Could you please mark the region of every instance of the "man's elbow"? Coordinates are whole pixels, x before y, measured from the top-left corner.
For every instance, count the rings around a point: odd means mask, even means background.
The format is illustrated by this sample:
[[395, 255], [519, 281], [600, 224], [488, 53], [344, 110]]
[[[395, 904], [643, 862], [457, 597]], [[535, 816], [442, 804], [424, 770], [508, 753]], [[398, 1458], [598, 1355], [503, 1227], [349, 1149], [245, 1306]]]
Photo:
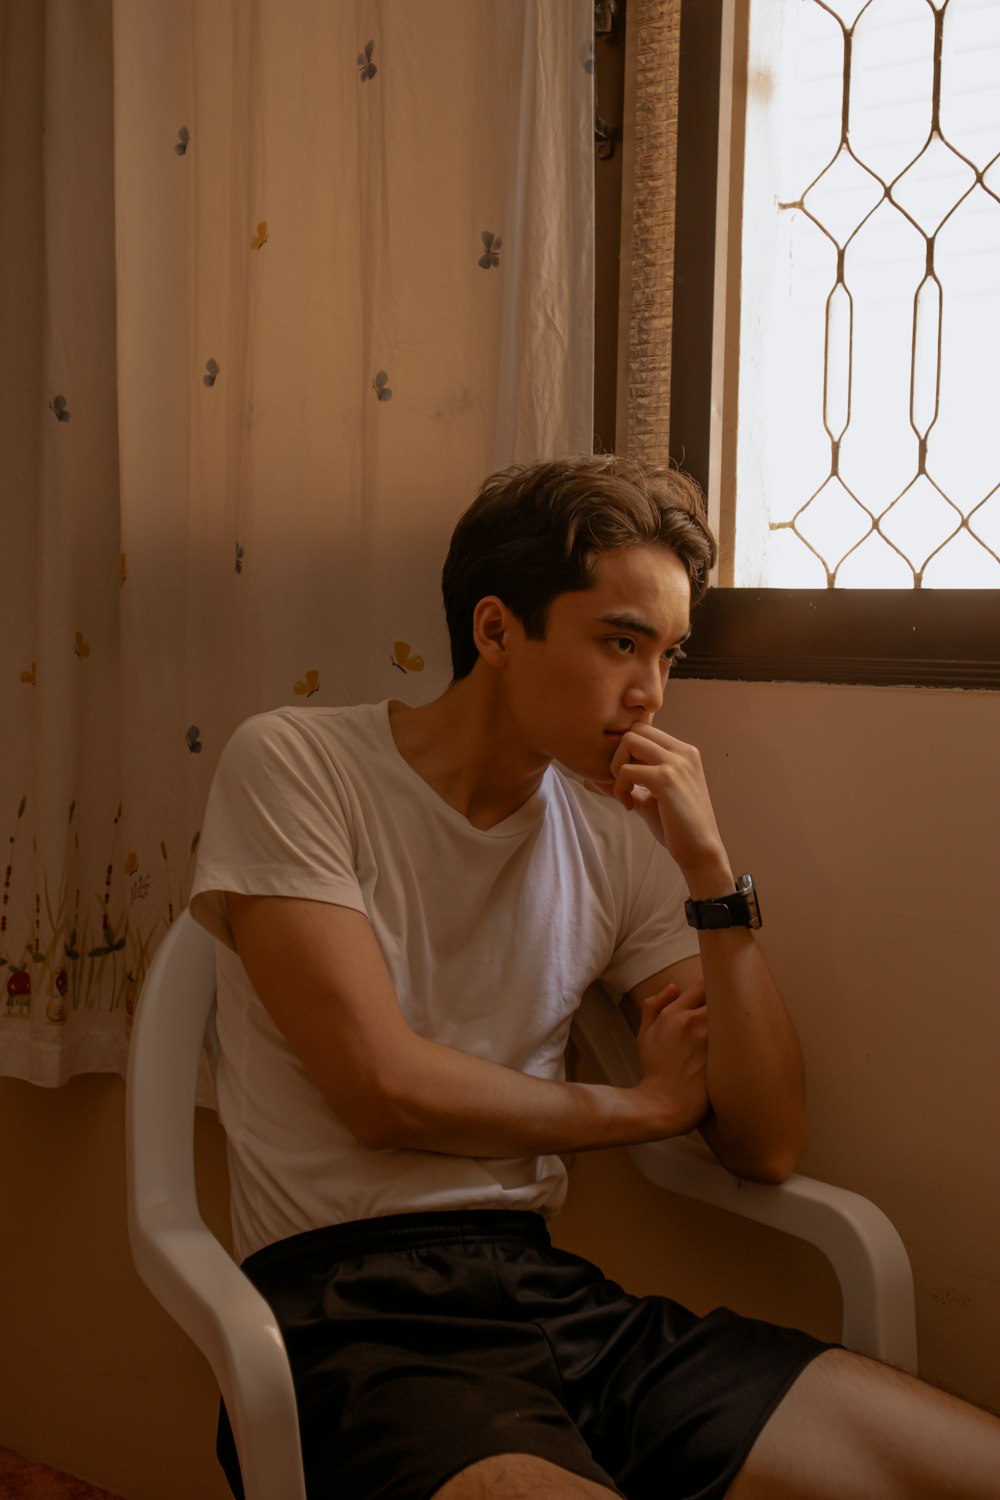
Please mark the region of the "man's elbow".
[[379, 1151], [419, 1146], [417, 1125], [413, 1111], [404, 1095], [383, 1083], [378, 1083], [367, 1088], [345, 1108], [342, 1101], [338, 1112], [342, 1122], [361, 1146], [368, 1150]]
[[804, 1125], [801, 1130], [783, 1139], [750, 1143], [745, 1140], [726, 1140], [720, 1133], [706, 1139], [720, 1162], [733, 1175], [739, 1178], [768, 1185], [780, 1185], [792, 1175], [804, 1155], [807, 1143]]
[[752, 1164], [752, 1169], [737, 1173], [741, 1177], [768, 1185], [780, 1185], [786, 1181], [796, 1169], [798, 1158], [790, 1156], [780, 1156], [776, 1155]]
[[400, 1144], [390, 1119], [385, 1114], [369, 1112], [364, 1112], [345, 1122], [356, 1142], [365, 1149], [375, 1151], [392, 1149]]
[[737, 1174], [768, 1185], [781, 1185], [794, 1173], [806, 1150], [807, 1136], [804, 1128], [793, 1138], [773, 1144], [769, 1149], [761, 1151], [750, 1164], [750, 1170]]

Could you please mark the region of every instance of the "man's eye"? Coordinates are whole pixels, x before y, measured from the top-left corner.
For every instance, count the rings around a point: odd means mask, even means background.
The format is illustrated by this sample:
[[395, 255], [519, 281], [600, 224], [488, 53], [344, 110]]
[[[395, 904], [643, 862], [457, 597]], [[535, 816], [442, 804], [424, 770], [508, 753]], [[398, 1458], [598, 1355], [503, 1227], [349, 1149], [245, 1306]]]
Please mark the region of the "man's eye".
[[664, 657], [667, 662], [671, 664], [687, 659], [687, 654], [679, 644], [677, 646], [670, 648], [664, 653]]
[[620, 651], [624, 654], [634, 651], [634, 643], [631, 638], [627, 637], [612, 638], [610, 643], [615, 649]]

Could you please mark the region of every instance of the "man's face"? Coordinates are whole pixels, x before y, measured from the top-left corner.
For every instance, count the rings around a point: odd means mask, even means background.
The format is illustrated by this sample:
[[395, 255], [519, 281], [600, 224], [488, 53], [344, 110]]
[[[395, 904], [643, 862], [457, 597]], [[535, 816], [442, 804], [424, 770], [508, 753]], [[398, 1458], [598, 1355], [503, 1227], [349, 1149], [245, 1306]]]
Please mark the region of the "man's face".
[[591, 589], [558, 595], [549, 606], [544, 640], [529, 641], [517, 621], [510, 634], [511, 656], [507, 700], [516, 733], [529, 753], [547, 761], [553, 759], [595, 782], [610, 782], [610, 762], [623, 732], [639, 722], [649, 723], [660, 707], [670, 666], [689, 632], [690, 584], [684, 565], [673, 551], [658, 545], [643, 545], [599, 555]]

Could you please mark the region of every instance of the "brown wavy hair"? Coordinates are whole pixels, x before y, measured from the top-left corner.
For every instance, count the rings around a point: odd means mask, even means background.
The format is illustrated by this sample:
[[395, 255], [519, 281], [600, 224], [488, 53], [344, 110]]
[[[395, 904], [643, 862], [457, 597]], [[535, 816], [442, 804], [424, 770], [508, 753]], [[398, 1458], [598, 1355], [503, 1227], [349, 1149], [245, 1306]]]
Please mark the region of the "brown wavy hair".
[[705, 499], [696, 481], [678, 468], [649, 468], [616, 454], [578, 457], [509, 468], [488, 478], [455, 528], [441, 578], [451, 648], [454, 681], [469, 675], [478, 656], [471, 629], [475, 607], [487, 595], [497, 595], [520, 621], [529, 639], [544, 639], [548, 605], [560, 594], [585, 590], [593, 586], [596, 558], [603, 553], [641, 545], [663, 545], [682, 559], [691, 583], [692, 605], [703, 598], [718, 551], [707, 522]]

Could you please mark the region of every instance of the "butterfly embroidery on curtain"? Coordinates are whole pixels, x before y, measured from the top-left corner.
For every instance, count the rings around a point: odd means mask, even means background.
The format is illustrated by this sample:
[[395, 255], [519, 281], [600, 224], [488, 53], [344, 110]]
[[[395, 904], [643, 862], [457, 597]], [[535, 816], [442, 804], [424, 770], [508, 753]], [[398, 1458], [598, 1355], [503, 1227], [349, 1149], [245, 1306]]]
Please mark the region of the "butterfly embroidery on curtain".
[[391, 664], [404, 673], [423, 671], [425, 664], [421, 655], [411, 655], [410, 643], [400, 640], [393, 642], [393, 655], [391, 659]]
[[484, 248], [484, 254], [478, 259], [478, 265], [484, 269], [500, 266], [499, 251], [502, 246], [502, 239], [488, 230], [481, 231], [481, 237]]
[[368, 40], [363, 49], [357, 56], [357, 62], [360, 72], [360, 81], [365, 82], [374, 78], [378, 70], [372, 59], [374, 40]]

